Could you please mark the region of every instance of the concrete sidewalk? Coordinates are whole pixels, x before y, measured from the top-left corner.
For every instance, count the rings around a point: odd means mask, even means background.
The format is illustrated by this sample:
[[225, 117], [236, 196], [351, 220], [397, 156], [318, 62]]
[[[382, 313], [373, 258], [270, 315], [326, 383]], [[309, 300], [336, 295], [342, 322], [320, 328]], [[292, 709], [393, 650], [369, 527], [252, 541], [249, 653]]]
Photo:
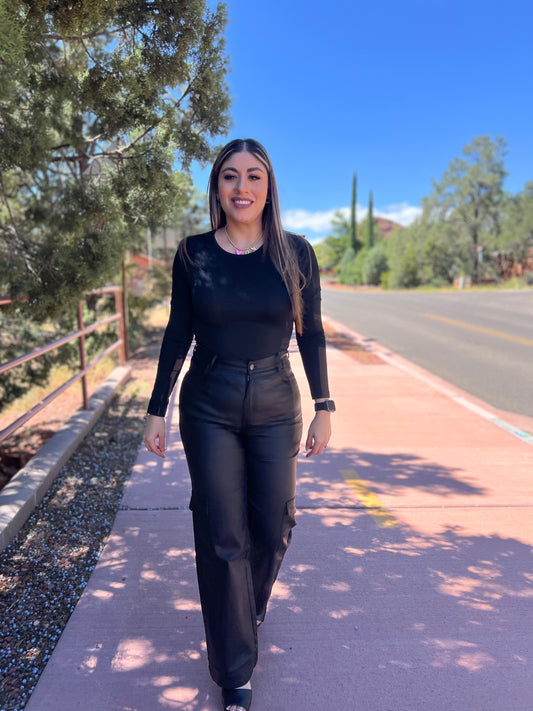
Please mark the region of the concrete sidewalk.
[[[260, 660], [253, 679], [254, 711], [310, 711], [334, 708], [373, 711], [530, 711], [533, 704], [533, 447], [409, 370], [384, 360], [377, 364], [358, 363], [339, 350], [329, 349], [330, 387], [337, 403], [332, 443], [323, 457], [300, 461], [297, 494], [298, 524], [260, 633]], [[189, 711], [220, 711], [220, 693], [208, 676], [203, 629], [196, 585], [187, 468], [179, 439], [177, 405], [170, 406], [170, 447], [166, 461], [157, 460], [141, 449], [109, 542], [25, 710], [30, 711], [152, 711], [162, 709]], [[311, 404], [299, 357], [292, 352], [291, 360], [302, 390], [306, 424], [311, 419]]]

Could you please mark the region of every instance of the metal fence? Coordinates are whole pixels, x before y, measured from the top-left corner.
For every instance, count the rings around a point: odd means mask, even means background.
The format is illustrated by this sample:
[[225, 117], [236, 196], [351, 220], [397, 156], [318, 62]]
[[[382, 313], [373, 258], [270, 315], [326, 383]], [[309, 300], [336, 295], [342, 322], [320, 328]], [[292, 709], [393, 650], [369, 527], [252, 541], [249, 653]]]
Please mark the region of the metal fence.
[[[83, 408], [88, 410], [88, 399], [87, 373], [101, 361], [115, 351], [119, 349], [120, 359], [120, 364], [124, 366], [127, 351], [126, 347], [125, 320], [120, 288], [116, 285], [89, 292], [96, 295], [115, 294], [115, 313], [108, 317], [86, 327], [83, 321], [83, 300], [78, 301], [78, 331], [67, 335], [62, 338], [6, 363], [0, 365], [0, 374], [5, 373], [27, 362], [38, 358], [49, 352], [78, 339], [80, 357], [80, 368], [72, 377], [0, 432], [0, 442], [6, 439], [35, 415], [46, 407], [60, 394], [76, 382], [81, 380]], [[117, 338], [109, 347], [88, 363], [85, 345], [85, 338], [88, 334], [113, 323], [117, 323]], [[0, 306], [10, 304], [10, 299], [0, 297]]]

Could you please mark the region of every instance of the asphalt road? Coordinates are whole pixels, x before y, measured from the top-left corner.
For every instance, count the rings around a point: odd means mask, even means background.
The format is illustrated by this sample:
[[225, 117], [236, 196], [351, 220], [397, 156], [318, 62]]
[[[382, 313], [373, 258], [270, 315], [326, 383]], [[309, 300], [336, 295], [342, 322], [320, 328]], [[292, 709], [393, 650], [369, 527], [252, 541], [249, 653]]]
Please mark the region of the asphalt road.
[[325, 287], [323, 291], [323, 312], [368, 338], [373, 339], [422, 367], [499, 409], [533, 417], [533, 290], [435, 293], [413, 292], [366, 292], [344, 291]]

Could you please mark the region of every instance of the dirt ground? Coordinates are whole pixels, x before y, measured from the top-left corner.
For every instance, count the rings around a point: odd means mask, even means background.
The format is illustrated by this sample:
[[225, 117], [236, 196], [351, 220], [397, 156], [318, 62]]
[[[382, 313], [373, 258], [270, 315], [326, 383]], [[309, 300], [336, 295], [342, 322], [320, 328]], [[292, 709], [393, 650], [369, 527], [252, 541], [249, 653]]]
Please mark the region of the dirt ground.
[[[76, 383], [56, 398], [51, 404], [36, 415], [24, 426], [0, 444], [0, 490], [24, 466], [55, 433], [59, 431], [74, 413], [82, 407], [81, 386]], [[149, 389], [153, 380], [159, 347], [159, 337], [153, 337], [148, 343], [133, 354], [129, 362], [132, 367], [132, 379], [128, 387], [134, 387], [149, 398]], [[4, 414], [0, 419], [0, 430], [10, 425], [14, 418]], [[89, 396], [97, 388], [96, 383], [89, 391]], [[107, 372], [111, 372], [113, 366], [111, 363]]]

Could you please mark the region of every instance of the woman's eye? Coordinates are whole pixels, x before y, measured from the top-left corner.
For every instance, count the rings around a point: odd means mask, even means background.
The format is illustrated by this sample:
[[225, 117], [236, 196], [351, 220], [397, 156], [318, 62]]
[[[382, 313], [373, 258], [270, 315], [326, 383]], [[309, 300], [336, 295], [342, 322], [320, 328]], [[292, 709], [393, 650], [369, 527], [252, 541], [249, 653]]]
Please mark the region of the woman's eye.
[[250, 175], [250, 179], [255, 181], [256, 180], [260, 180], [261, 178], [261, 176], [257, 175]]
[[223, 177], [223, 179], [227, 181], [232, 180], [236, 177], [235, 176], [231, 174], [225, 174]]

